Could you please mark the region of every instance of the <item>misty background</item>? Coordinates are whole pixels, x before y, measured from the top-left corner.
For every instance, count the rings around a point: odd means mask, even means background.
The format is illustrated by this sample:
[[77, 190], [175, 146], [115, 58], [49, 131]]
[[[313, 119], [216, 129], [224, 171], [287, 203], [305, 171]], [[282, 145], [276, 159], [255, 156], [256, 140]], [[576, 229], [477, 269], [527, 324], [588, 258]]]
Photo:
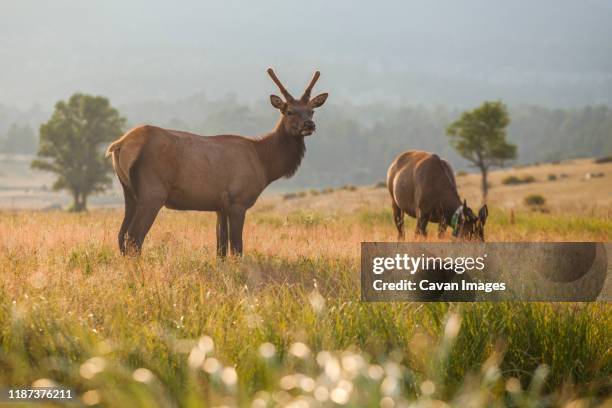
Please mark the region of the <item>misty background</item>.
[[[36, 150], [38, 127], [51, 116], [54, 104], [78, 91], [108, 97], [131, 124], [147, 123], [205, 134], [226, 133], [261, 134], [272, 128], [279, 114], [269, 105], [268, 94], [279, 92], [264, 71], [271, 65], [292, 93], [300, 95], [315, 69], [323, 72], [314, 92], [330, 92], [328, 103], [315, 114], [319, 132], [306, 140], [308, 151], [302, 166], [294, 178], [275, 187], [284, 189], [370, 183], [383, 179], [388, 164], [401, 151], [415, 148], [435, 151], [449, 158], [458, 170], [467, 166], [450, 148], [444, 130], [463, 110], [477, 106], [485, 100], [502, 100], [510, 107], [509, 141], [518, 144], [518, 163], [612, 154], [612, 2], [606, 0], [493, 2], [480, 0], [354, 2], [349, 0], [296, 2], [268, 0], [254, 2], [189, 0], [178, 2], [149, 1], [5, 0], [0, 3], [0, 153], [34, 154]], [[16, 168], [26, 172], [27, 166], [0, 166], [0, 188], [15, 188]], [[46, 187], [44, 180], [32, 187]]]

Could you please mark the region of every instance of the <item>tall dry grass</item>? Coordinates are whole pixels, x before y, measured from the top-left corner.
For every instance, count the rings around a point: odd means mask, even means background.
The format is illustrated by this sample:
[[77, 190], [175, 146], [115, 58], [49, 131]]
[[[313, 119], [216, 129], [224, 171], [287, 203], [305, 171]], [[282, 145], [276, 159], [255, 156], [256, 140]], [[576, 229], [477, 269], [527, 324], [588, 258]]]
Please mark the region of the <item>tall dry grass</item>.
[[[140, 259], [126, 259], [117, 254], [115, 233], [121, 220], [121, 211], [99, 210], [79, 215], [56, 212], [0, 212], [0, 386], [25, 386], [42, 379], [74, 388], [82, 403], [110, 406], [190, 406], [213, 405], [269, 406], [295, 404], [391, 406], [414, 402], [459, 405], [558, 405], [579, 399], [588, 405], [602, 403], [609, 396], [612, 371], [612, 315], [608, 304], [368, 304], [359, 302], [359, 242], [395, 240], [390, 212], [366, 206], [345, 214], [300, 209], [282, 213], [261, 207], [248, 216], [245, 232], [246, 256], [242, 259], [216, 260], [213, 215], [164, 211], [153, 228]], [[487, 233], [490, 241], [608, 241], [612, 227], [610, 220], [587, 216], [567, 216], [522, 212], [511, 218], [508, 212], [493, 210]]]

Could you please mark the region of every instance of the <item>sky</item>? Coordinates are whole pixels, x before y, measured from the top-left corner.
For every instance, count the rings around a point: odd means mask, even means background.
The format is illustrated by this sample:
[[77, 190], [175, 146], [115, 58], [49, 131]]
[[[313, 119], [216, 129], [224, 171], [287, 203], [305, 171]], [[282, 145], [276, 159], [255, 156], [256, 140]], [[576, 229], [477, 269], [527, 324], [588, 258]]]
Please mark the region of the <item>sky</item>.
[[551, 107], [565, 107], [612, 103], [612, 0], [547, 0], [502, 2], [479, 0], [384, 1], [312, 0], [307, 2], [271, 0], [241, 1], [71, 0], [0, 0], [0, 104], [25, 108], [38, 104], [47, 107], [77, 91], [106, 95], [117, 105], [148, 100], [174, 100], [201, 93], [216, 99], [230, 94], [249, 101], [262, 100], [275, 90], [264, 70], [271, 65], [290, 89], [299, 94], [316, 68], [323, 72], [318, 87], [333, 94], [335, 101], [404, 103], [464, 107], [485, 99], [502, 99], [512, 104], [538, 104]]

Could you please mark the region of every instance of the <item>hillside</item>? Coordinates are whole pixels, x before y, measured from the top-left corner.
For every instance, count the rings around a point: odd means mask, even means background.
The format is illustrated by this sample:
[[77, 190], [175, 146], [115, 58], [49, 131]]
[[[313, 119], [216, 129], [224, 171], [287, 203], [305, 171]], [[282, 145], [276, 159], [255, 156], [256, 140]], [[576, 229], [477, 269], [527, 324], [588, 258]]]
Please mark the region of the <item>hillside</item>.
[[[547, 202], [543, 208], [546, 212], [597, 215], [609, 218], [612, 214], [612, 163], [597, 164], [591, 159], [579, 159], [562, 162], [558, 164], [545, 164], [511, 168], [494, 171], [489, 176], [489, 205], [506, 209], [525, 210], [524, 198], [531, 194], [541, 194]], [[272, 208], [281, 212], [290, 212], [297, 208], [329, 212], [338, 212], [353, 211], [363, 207], [390, 207], [388, 191], [384, 187], [362, 186], [357, 188], [349, 186], [335, 190], [331, 193], [322, 193], [317, 190], [299, 193], [294, 198], [284, 199], [281, 194], [261, 200], [257, 205], [268, 209]], [[476, 207], [481, 203], [480, 175], [476, 173], [460, 173], [457, 177], [460, 195], [467, 200], [469, 206]], [[509, 176], [523, 177], [532, 176], [535, 180], [530, 183], [515, 185], [503, 185], [502, 180]], [[603, 177], [589, 178], [587, 174], [603, 173]], [[549, 181], [549, 175], [554, 175], [557, 180]]]
[[[541, 194], [546, 200], [545, 210], [557, 213], [574, 213], [609, 216], [612, 211], [612, 163], [597, 164], [591, 159], [568, 160], [555, 164], [545, 164], [511, 168], [493, 171], [490, 176], [491, 186], [489, 204], [506, 209], [524, 209], [523, 199], [530, 194]], [[273, 209], [280, 212], [289, 212], [298, 209], [323, 211], [328, 213], [354, 211], [362, 207], [389, 207], [389, 198], [386, 189], [367, 185], [357, 187], [315, 190], [306, 190], [288, 195], [268, 190], [256, 205], [255, 209]], [[69, 200], [68, 194], [49, 191], [53, 178], [47, 173], [35, 172], [29, 169], [29, 157], [0, 158], [0, 208], [29, 208], [33, 209], [56, 208], [67, 205]], [[480, 202], [480, 175], [475, 173], [461, 173], [457, 177], [460, 194], [467, 199], [470, 206], [477, 206]], [[117, 185], [113, 190], [95, 197], [91, 200], [93, 207], [121, 207], [123, 198]], [[512, 175], [519, 177], [531, 176], [535, 179], [532, 183], [517, 185], [504, 185], [501, 180]], [[592, 173], [603, 173], [604, 177], [586, 179], [586, 175]], [[555, 175], [557, 180], [549, 181], [549, 175]]]

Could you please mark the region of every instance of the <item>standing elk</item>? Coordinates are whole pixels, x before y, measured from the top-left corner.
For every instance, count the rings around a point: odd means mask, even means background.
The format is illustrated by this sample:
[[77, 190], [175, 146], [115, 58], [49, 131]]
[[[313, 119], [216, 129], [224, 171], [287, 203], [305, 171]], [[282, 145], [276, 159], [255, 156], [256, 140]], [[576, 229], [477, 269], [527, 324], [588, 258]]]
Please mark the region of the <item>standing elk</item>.
[[232, 254], [241, 255], [243, 250], [243, 228], [246, 212], [270, 183], [282, 177], [291, 177], [299, 167], [306, 149], [304, 139], [315, 132], [314, 109], [323, 105], [328, 97], [326, 92], [311, 99], [310, 94], [320, 75], [317, 70], [301, 98], [295, 99], [286, 89], [270, 67], [267, 71], [286, 100], [274, 95], [269, 96], [272, 106], [280, 111], [281, 115], [275, 127], [270, 133], [258, 138], [251, 138], [235, 135], [201, 136], [181, 131], [170, 130], [148, 125], [136, 127], [111, 144], [107, 151], [107, 156], [112, 156], [113, 166], [122, 186], [125, 200], [125, 215], [118, 234], [119, 249], [123, 253], [140, 253], [144, 239], [162, 206], [172, 209], [181, 210], [215, 211], [217, 215], [217, 254], [222, 257], [226, 256], [228, 244], [228, 221]]
[[448, 224], [452, 226], [454, 236], [465, 239], [476, 239], [484, 241], [484, 228], [488, 214], [488, 209], [485, 204], [479, 211], [478, 216], [468, 207], [466, 201], [461, 202], [457, 189], [453, 171], [449, 163], [435, 154], [422, 151], [406, 151], [398, 156], [389, 167], [387, 174], [387, 187], [391, 196], [394, 221], [398, 231], [399, 240], [404, 240], [404, 232], [403, 221], [405, 213], [417, 219], [416, 235], [425, 235], [428, 222], [435, 222], [439, 224], [439, 237], [443, 235]]

